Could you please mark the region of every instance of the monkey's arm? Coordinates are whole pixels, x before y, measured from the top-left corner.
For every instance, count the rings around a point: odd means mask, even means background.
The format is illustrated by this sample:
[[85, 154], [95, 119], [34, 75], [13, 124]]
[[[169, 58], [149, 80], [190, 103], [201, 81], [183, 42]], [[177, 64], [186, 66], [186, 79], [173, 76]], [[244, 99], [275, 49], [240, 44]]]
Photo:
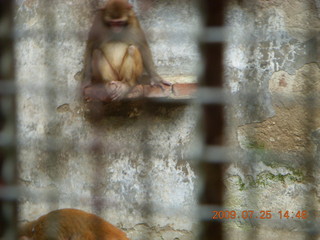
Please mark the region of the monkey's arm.
[[104, 34], [104, 30], [100, 23], [100, 19], [101, 17], [99, 12], [98, 11], [97, 15], [94, 20], [88, 36], [84, 57], [84, 66], [83, 73], [84, 79], [83, 84], [87, 84], [91, 82], [93, 80], [92, 77], [92, 69], [91, 71], [92, 63], [92, 54], [94, 49], [98, 47], [101, 42], [101, 37], [99, 36]]
[[84, 62], [83, 77], [83, 84], [88, 84], [91, 80], [91, 64], [92, 58], [91, 53], [93, 49], [93, 44], [89, 42], [89, 39], [85, 50]]
[[142, 56], [143, 62], [144, 67], [146, 71], [150, 77], [150, 81], [151, 85], [161, 85], [159, 84], [171, 85], [171, 83], [164, 80], [160, 77], [156, 70], [151, 51], [144, 34], [145, 33], [141, 32], [140, 35], [141, 38], [139, 44], [138, 42], [138, 46]]

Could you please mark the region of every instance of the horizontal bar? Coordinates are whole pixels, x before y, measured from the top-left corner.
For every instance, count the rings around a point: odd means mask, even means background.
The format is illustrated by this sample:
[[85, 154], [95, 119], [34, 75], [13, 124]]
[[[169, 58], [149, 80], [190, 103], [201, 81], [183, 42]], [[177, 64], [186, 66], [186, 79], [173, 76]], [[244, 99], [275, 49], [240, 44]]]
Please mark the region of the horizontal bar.
[[201, 205], [199, 206], [198, 207], [198, 216], [200, 221], [211, 221], [213, 216], [212, 211], [224, 211], [224, 208], [222, 206], [214, 205]]
[[[50, 36], [50, 38], [55, 39], [78, 39], [82, 41], [86, 41], [88, 36], [88, 32], [87, 30], [81, 31], [72, 31], [64, 32], [62, 35], [60, 30], [48, 30], [43, 28], [39, 28], [35, 29], [36, 28], [32, 29], [20, 29], [15, 31], [9, 39], [17, 39], [24, 38], [22, 39], [31, 38], [35, 39], [38, 37], [42, 37], [45, 35], [46, 37]], [[198, 33], [198, 28], [193, 29], [195, 30], [190, 30], [186, 29], [178, 31], [168, 31], [162, 30], [160, 31], [159, 32], [157, 28], [157, 34], [164, 34], [170, 37], [170, 36], [177, 37], [183, 37], [180, 35], [187, 36], [191, 36], [193, 35], [195, 39]], [[8, 39], [7, 35], [4, 39]], [[0, 37], [1, 39], [1, 34]]]
[[203, 28], [201, 32], [198, 36], [199, 43], [221, 43], [226, 42], [224, 43], [239, 44], [249, 44], [247, 45], [254, 44], [274, 41], [278, 41], [283, 38], [283, 35], [288, 33], [283, 30], [268, 31], [268, 34], [253, 35], [252, 33], [246, 34], [240, 34], [242, 35], [237, 34], [237, 41], [234, 40], [234, 35], [239, 32], [239, 28], [232, 26], [226, 26], [222, 27], [209, 27]]
[[0, 147], [4, 147], [8, 148], [15, 147], [17, 144], [17, 142], [14, 136], [11, 135], [13, 134], [3, 134], [3, 132], [0, 136]]
[[202, 160], [206, 162], [215, 163], [227, 163], [231, 162], [231, 160], [229, 156], [228, 158], [228, 153], [230, 153], [231, 149], [227, 147], [211, 146], [207, 147], [206, 146], [203, 152]]
[[193, 103], [195, 102], [195, 98], [148, 98], [144, 98], [151, 102], [160, 103], [171, 103], [180, 104], [184, 104], [188, 105]]
[[14, 80], [6, 80], [0, 79], [0, 95], [11, 95], [16, 93], [17, 89], [16, 84]]
[[200, 35], [198, 41], [201, 43], [221, 43], [226, 41], [227, 39], [228, 28], [226, 27], [207, 27], [203, 29], [201, 34]]
[[226, 92], [223, 88], [202, 87], [200, 87], [196, 93], [196, 96], [195, 101], [200, 103], [203, 104], [226, 104], [229, 102], [228, 99]]
[[21, 188], [17, 186], [4, 186], [0, 187], [0, 200], [11, 201], [15, 201], [19, 198], [21, 190]]
[[[202, 153], [196, 156], [198, 158], [208, 162], [224, 163], [233, 162], [239, 164], [253, 164], [256, 162], [261, 162], [257, 156], [261, 156], [261, 152], [265, 156], [263, 162], [265, 164], [277, 162], [279, 164], [286, 164], [288, 159], [301, 159], [301, 156], [296, 156], [295, 154], [287, 153], [279, 151], [263, 149], [264, 150], [258, 149], [249, 149], [245, 150], [234, 147], [222, 147], [221, 149], [214, 147], [209, 146], [208, 148], [204, 148]], [[44, 151], [53, 151], [70, 150], [79, 152], [84, 153], [88, 152], [92, 152], [92, 144], [94, 144], [95, 139], [94, 135], [87, 143], [75, 143], [71, 137], [65, 137], [61, 140], [61, 136], [51, 137], [49, 139], [45, 138], [35, 138], [29, 137], [18, 143], [20, 151], [31, 148], [36, 144], [38, 148]], [[311, 162], [315, 161], [313, 157], [304, 157], [303, 163]], [[130, 149], [134, 147], [134, 144], [128, 144], [123, 146], [123, 148]], [[234, 156], [234, 153], [241, 153], [241, 156]], [[296, 163], [295, 167], [300, 167], [302, 166]], [[223, 157], [225, 153], [227, 155]]]
[[[179, 36], [181, 39], [181, 34], [190, 36], [192, 35], [202, 43], [218, 43], [222, 42], [235, 43], [234, 37], [234, 33], [238, 32], [239, 28], [231, 26], [227, 26], [223, 27], [210, 27], [202, 28], [199, 34], [198, 28], [195, 27], [195, 31], [182, 30], [177, 32], [171, 31], [159, 31], [159, 34], [163, 33], [170, 36]], [[8, 36], [0, 35], [0, 38], [7, 39], [33, 38], [34, 39], [38, 37], [38, 36], [42, 37], [43, 35], [52, 37], [50, 39], [78, 39], [82, 41], [86, 41], [88, 36], [88, 31], [69, 31], [62, 34], [60, 30], [54, 31], [50, 31], [40, 28], [35, 29], [17, 30], [8, 38]], [[274, 31], [268, 31], [268, 34], [262, 34], [257, 36], [250, 34], [243, 34], [237, 37], [237, 44], [252, 44], [265, 42], [276, 41], [282, 38], [283, 34], [287, 34], [284, 30]]]
[[[257, 93], [239, 94], [231, 94], [225, 89], [205, 87], [198, 87], [194, 95], [187, 98], [152, 98], [152, 101], [158, 102], [173, 103], [183, 103], [187, 104], [191, 103], [208, 104], [214, 103], [221, 104], [234, 104], [239, 102], [239, 96], [242, 99], [246, 98], [250, 99], [254, 99], [257, 97]], [[28, 92], [32, 92], [34, 96], [38, 96], [45, 91], [55, 90], [56, 86], [49, 84], [50, 85], [42, 84], [25, 84], [19, 83], [17, 86], [9, 84], [9, 81], [2, 86], [0, 80], [0, 92], [11, 94], [16, 90], [19, 92], [27, 91]], [[284, 103], [292, 104], [296, 104], [296, 100], [306, 101], [308, 103], [314, 108], [320, 108], [320, 94], [309, 94], [309, 96], [292, 93], [293, 94], [283, 93], [273, 93], [269, 96], [273, 99], [271, 100], [281, 101], [285, 101]], [[5, 88], [9, 87], [8, 91]]]

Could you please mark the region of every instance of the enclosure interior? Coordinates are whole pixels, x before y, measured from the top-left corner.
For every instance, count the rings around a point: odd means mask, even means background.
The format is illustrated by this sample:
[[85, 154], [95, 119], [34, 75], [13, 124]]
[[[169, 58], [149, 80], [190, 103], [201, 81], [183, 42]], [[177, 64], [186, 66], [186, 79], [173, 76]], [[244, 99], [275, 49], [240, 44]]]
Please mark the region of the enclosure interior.
[[[80, 89], [82, 77], [83, 61], [87, 35], [92, 23], [95, 9], [103, 5], [104, 1], [20, 1], [16, 3], [16, 45], [18, 101], [19, 179], [24, 192], [20, 200], [19, 216], [21, 221], [32, 220], [54, 209], [69, 208], [76, 208], [97, 214], [125, 231], [131, 239], [152, 238], [194, 238], [197, 220], [195, 216], [197, 199], [195, 186], [196, 178], [195, 171], [187, 156], [195, 152], [198, 145], [196, 127], [199, 111], [195, 104], [170, 102], [166, 103], [143, 103], [139, 105], [130, 105], [120, 112], [103, 114], [97, 119], [92, 120], [87, 112], [87, 107], [82, 98]], [[199, 12], [191, 0], [181, 1], [131, 1], [149, 42], [158, 73], [165, 79], [173, 83], [195, 83], [199, 60], [196, 37], [200, 24]]]
[[[15, 23], [15, 46], [17, 97], [18, 166], [19, 182], [23, 190], [20, 198], [19, 221], [33, 220], [53, 209], [73, 207], [95, 213], [124, 230], [131, 239], [196, 239], [198, 231], [199, 219], [210, 221], [220, 221], [211, 217], [216, 206], [197, 207], [198, 194], [202, 189], [200, 172], [197, 167], [197, 159], [209, 152], [203, 144], [203, 137], [200, 105], [211, 98], [210, 92], [203, 91], [192, 105], [175, 101], [157, 104], [145, 104], [140, 108], [133, 107], [117, 115], [107, 115], [95, 122], [87, 118], [85, 105], [81, 99], [80, 88], [86, 37], [92, 21], [93, 10], [103, 3], [83, 0], [73, 1], [35, 1], [21, 0], [16, 2]], [[219, 29], [202, 28], [201, 14], [192, 0], [160, 1], [146, 1], [131, 1], [148, 38], [158, 72], [166, 79], [174, 83], [194, 83], [204, 67], [198, 48], [198, 42], [224, 40], [224, 74], [228, 100], [226, 104], [226, 145], [231, 148], [224, 153], [232, 162], [225, 167], [224, 181], [225, 191], [224, 206], [227, 211], [237, 211], [237, 219], [224, 219], [224, 239], [318, 239], [319, 219], [319, 126], [320, 122], [319, 109], [320, 72], [319, 63], [318, 33], [320, 26], [320, 4], [318, 0], [229, 1], [225, 17], [225, 35], [219, 35]], [[272, 214], [268, 220], [260, 216], [267, 211]], [[254, 210], [253, 218], [241, 214]], [[206, 161], [214, 161], [213, 153]], [[306, 218], [302, 217], [304, 210], [308, 213]], [[288, 218], [280, 214], [288, 212]]]

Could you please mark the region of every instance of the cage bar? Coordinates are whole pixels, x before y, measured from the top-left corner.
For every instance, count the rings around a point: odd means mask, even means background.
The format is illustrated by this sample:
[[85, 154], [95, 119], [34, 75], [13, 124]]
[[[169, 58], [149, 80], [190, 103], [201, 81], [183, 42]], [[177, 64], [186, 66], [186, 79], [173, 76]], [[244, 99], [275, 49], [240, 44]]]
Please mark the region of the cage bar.
[[13, 21], [13, 1], [8, 0], [0, 1], [0, 85], [2, 86], [0, 94], [0, 138], [3, 143], [0, 147], [0, 236], [3, 236], [3, 239], [10, 240], [16, 239], [17, 221], [17, 200], [18, 196], [16, 187], [17, 182], [16, 167], [16, 123], [15, 100], [15, 91], [14, 80], [15, 76], [14, 69], [14, 56]]
[[[209, 1], [203, 0], [201, 4], [205, 27], [204, 29], [211, 29], [210, 34], [210, 39], [214, 41], [208, 41], [208, 38], [202, 37], [204, 41], [200, 43], [201, 52], [204, 60], [204, 69], [202, 81], [202, 87], [213, 88], [217, 90], [223, 87], [223, 43], [224, 38], [223, 34], [224, 8], [226, 1], [221, 0], [217, 1]], [[223, 160], [207, 161], [209, 157], [207, 153], [203, 157], [203, 161], [201, 164], [203, 171], [203, 180], [204, 188], [201, 196], [200, 197], [200, 204], [205, 205], [214, 205], [221, 209], [223, 202]], [[209, 102], [203, 105], [205, 132], [205, 144], [211, 148], [210, 154], [215, 154], [214, 150], [218, 150], [217, 154], [221, 156], [220, 148], [223, 144], [224, 130], [224, 107], [223, 102], [217, 103]], [[205, 221], [202, 221], [202, 232], [199, 239], [223, 239], [223, 226], [221, 221], [209, 220]], [[203, 36], [209, 35], [209, 32], [204, 31]]]

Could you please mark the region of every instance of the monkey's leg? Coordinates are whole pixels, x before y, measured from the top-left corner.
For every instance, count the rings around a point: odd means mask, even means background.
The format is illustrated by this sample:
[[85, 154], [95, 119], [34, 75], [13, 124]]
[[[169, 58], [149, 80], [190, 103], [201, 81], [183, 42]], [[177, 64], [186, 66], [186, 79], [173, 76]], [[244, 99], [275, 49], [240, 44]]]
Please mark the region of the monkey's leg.
[[123, 91], [122, 88], [121, 84], [115, 84], [120, 81], [119, 76], [119, 75], [115, 69], [112, 66], [101, 50], [96, 49], [93, 53], [92, 68], [92, 77], [93, 77], [92, 81], [95, 82], [106, 83], [105, 88], [109, 96], [112, 100], [115, 100], [119, 98], [119, 92]]
[[117, 81], [119, 77], [117, 73], [105, 57], [102, 51], [98, 49], [93, 50], [92, 63], [92, 75], [93, 79], [91, 79], [95, 82], [106, 82]]
[[140, 77], [143, 71], [143, 64], [141, 55], [137, 47], [130, 45], [126, 50], [121, 62], [120, 67], [119, 77], [121, 81], [113, 81], [109, 83], [110, 88], [114, 88], [115, 92], [112, 96], [113, 101], [114, 100], [119, 100], [123, 98], [137, 83], [137, 78]]
[[120, 100], [124, 98], [125, 95], [129, 92], [131, 88], [127, 83], [119, 81], [111, 81], [106, 84], [106, 88], [109, 95], [113, 102], [115, 100]]
[[141, 75], [143, 71], [143, 63], [142, 58], [140, 52], [136, 46], [132, 45], [131, 44], [128, 48], [126, 53], [123, 59], [123, 62], [120, 71], [120, 77], [123, 81], [128, 83], [131, 88], [137, 84], [137, 80]]

